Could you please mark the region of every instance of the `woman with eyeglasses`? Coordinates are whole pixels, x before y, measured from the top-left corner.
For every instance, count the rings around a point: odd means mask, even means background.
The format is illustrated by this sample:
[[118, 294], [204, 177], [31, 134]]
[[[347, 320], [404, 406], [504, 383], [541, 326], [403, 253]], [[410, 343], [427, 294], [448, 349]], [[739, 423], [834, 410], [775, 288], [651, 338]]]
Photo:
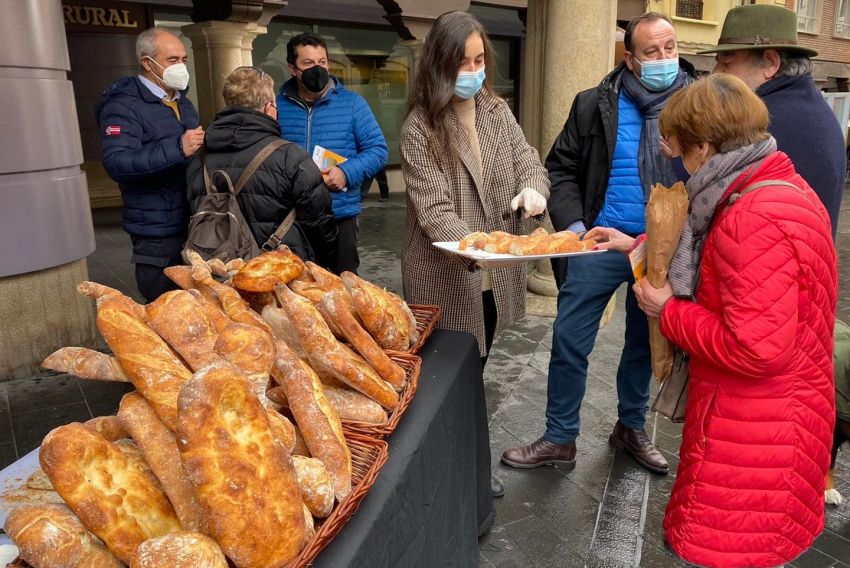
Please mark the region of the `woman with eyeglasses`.
[[[403, 289], [408, 302], [441, 305], [442, 315], [438, 328], [469, 332], [476, 337], [484, 365], [496, 332], [525, 315], [526, 264], [489, 270], [432, 246], [433, 241], [457, 241], [474, 232], [504, 231], [514, 234], [524, 234], [519, 215], [536, 216], [544, 213], [549, 192], [549, 179], [535, 149], [528, 144], [508, 105], [493, 92], [492, 79], [495, 74], [494, 49], [482, 24], [467, 12], [450, 12], [438, 17], [426, 39], [408, 99], [408, 112], [400, 140], [402, 171], [406, 185], [407, 219], [402, 255]], [[493, 482], [493, 494], [500, 497], [504, 491], [499, 482]]]
[[[237, 197], [240, 208], [259, 247], [265, 243], [292, 210], [296, 210], [296, 221], [283, 238], [283, 243], [304, 260], [312, 260], [329, 269], [332, 265], [337, 251], [338, 233], [332, 210], [330, 193], [323, 182], [321, 172], [303, 149], [295, 144], [287, 143], [274, 151], [260, 166]], [[196, 212], [206, 191], [204, 182], [203, 165], [211, 173], [221, 169], [235, 182], [257, 154], [270, 143], [281, 138], [275, 102], [274, 82], [270, 76], [255, 67], [239, 67], [228, 76], [223, 87], [223, 94], [226, 106], [206, 129], [205, 150], [191, 162], [187, 171], [188, 194], [191, 214]]]

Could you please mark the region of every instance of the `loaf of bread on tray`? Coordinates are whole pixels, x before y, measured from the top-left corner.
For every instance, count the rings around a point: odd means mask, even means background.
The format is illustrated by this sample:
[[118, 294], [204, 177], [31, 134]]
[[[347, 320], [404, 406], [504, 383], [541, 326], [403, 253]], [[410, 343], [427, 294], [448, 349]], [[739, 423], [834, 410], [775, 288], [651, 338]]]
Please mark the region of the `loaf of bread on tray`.
[[305, 267], [303, 261], [288, 248], [284, 245], [273, 251], [265, 252], [246, 262], [233, 278], [233, 287], [250, 292], [272, 292], [277, 284], [287, 284], [301, 274]]
[[80, 521], [66, 505], [51, 504], [53, 505], [23, 505], [11, 511], [6, 518], [3, 528], [19, 549], [20, 558], [35, 568], [122, 568], [122, 564], [104, 545], [101, 541], [84, 527]]
[[340, 419], [324, 394], [324, 387], [310, 366], [295, 355], [283, 341], [277, 341], [277, 356], [273, 369], [273, 377], [285, 390], [290, 409], [299, 427], [312, 456], [321, 460], [325, 465], [331, 477], [336, 497], [341, 500], [350, 493], [352, 469], [351, 454], [344, 436]]
[[161, 482], [164, 490], [174, 508], [183, 530], [190, 531], [206, 531], [206, 522], [192, 486], [183, 468], [174, 433], [165, 426], [145, 399], [136, 392], [126, 394], [121, 400], [118, 416], [121, 422], [141, 449], [150, 468]]
[[137, 469], [132, 462], [117, 446], [82, 424], [72, 423], [55, 429], [45, 437], [40, 449], [40, 464], [58, 493], [80, 519], [84, 526], [98, 536], [121, 561], [128, 563], [138, 545], [148, 539], [181, 530], [173, 509], [166, 497], [147, 475]]
[[213, 348], [218, 337], [218, 334], [201, 302], [186, 290], [176, 290], [162, 294], [153, 302], [146, 305], [147, 324], [179, 354], [192, 371], [196, 371], [220, 359]]
[[305, 505], [313, 516], [319, 518], [327, 517], [333, 509], [335, 491], [327, 469], [321, 460], [304, 456], [294, 455], [291, 457], [299, 489]]
[[228, 568], [227, 561], [219, 546], [213, 539], [199, 532], [178, 532], [147, 540], [139, 546], [134, 555], [130, 564], [130, 568]]
[[405, 351], [418, 340], [419, 334], [417, 330], [415, 318], [405, 302], [395, 294], [365, 280], [350, 272], [344, 272], [341, 278], [352, 298], [356, 312], [366, 328], [382, 348], [400, 351]]
[[302, 501], [290, 459], [282, 445], [275, 442], [265, 409], [250, 390], [248, 380], [234, 365], [212, 365], [197, 373], [181, 390], [178, 405], [178, 445], [183, 463], [207, 519], [209, 532], [229, 558], [240, 568], [269, 568], [283, 566], [300, 552], [306, 540]]
[[89, 349], [80, 347], [64, 347], [51, 354], [41, 363], [41, 367], [59, 372], [72, 374], [80, 378], [92, 380], [124, 382], [130, 382], [130, 379], [115, 357]]

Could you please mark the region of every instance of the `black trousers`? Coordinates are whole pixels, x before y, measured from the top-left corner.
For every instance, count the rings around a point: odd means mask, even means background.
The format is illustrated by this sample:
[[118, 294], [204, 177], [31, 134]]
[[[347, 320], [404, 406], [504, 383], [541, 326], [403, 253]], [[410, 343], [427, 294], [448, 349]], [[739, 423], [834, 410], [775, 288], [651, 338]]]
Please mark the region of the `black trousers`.
[[165, 292], [177, 289], [177, 285], [173, 282], [163, 273], [163, 269], [169, 266], [183, 264], [181, 253], [186, 240], [186, 236], [160, 237], [144, 237], [131, 235], [133, 253], [130, 261], [135, 264], [135, 274], [137, 287], [141, 295], [150, 303]]
[[493, 342], [494, 338], [498, 315], [494, 295], [492, 290], [482, 291], [482, 297], [485, 328], [485, 345], [487, 355], [481, 358], [482, 369], [486, 365]]
[[385, 168], [383, 168], [377, 172], [374, 177], [368, 178], [361, 184], [361, 196], [365, 197], [368, 193], [371, 187], [373, 179], [378, 181], [379, 189], [381, 198], [388, 198], [389, 190], [386, 172]]
[[359, 233], [359, 225], [357, 217], [352, 217], [336, 221], [339, 233], [339, 243], [333, 272], [340, 274], [345, 271], [352, 272], [356, 274], [359, 267], [360, 261], [357, 248]]

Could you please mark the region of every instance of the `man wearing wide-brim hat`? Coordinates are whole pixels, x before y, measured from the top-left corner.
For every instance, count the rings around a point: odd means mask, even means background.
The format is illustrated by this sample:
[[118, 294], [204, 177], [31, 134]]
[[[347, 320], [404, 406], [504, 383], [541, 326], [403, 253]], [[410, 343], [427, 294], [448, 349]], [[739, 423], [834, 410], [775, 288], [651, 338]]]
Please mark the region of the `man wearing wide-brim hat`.
[[817, 51], [799, 44], [797, 34], [797, 15], [791, 10], [775, 5], [747, 5], [730, 10], [726, 17], [717, 47], [699, 53], [716, 53], [715, 71], [733, 74], [743, 80], [762, 98], [770, 114], [770, 131], [777, 141], [778, 149], [788, 154], [798, 171], [815, 191], [828, 211], [835, 237], [846, 173], [846, 147], [841, 126], [818, 90], [812, 77], [813, 64], [809, 58], [817, 55]]

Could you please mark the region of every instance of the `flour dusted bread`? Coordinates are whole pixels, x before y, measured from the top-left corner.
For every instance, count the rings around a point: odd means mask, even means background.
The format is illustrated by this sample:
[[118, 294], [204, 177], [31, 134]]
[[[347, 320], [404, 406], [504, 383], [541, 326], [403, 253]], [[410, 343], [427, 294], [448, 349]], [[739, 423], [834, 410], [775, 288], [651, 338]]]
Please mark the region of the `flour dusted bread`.
[[344, 272], [341, 279], [351, 295], [357, 313], [366, 328], [382, 348], [403, 351], [409, 347], [413, 338], [418, 336], [415, 325], [415, 320], [411, 321], [412, 315], [401, 307], [403, 303], [396, 295], [381, 288], [349, 272]]
[[137, 549], [130, 563], [130, 568], [228, 568], [227, 561], [218, 544], [211, 538], [201, 533], [187, 531], [174, 533], [150, 539], [141, 544]]
[[[325, 396], [335, 409], [342, 422], [353, 421], [374, 424], [385, 424], [388, 418], [385, 410], [377, 403], [360, 393], [348, 388], [341, 388], [323, 384]], [[270, 399], [286, 408], [290, 407], [284, 388], [279, 386], [269, 389], [267, 395]]]
[[234, 365], [247, 376], [250, 381], [252, 391], [265, 407], [276, 409], [276, 405], [266, 398], [265, 393], [269, 383], [271, 366], [274, 360], [274, 343], [271, 335], [253, 326], [237, 323], [233, 323], [222, 330], [214, 347], [216, 353]]
[[151, 404], [158, 415], [172, 431], [176, 426], [176, 406], [177, 396], [182, 385], [191, 378], [191, 373], [177, 356], [161, 338], [139, 318], [129, 311], [120, 297], [107, 296], [98, 300], [97, 313], [97, 327], [136, 388]]
[[121, 423], [117, 416], [113, 415], [96, 417], [85, 422], [84, 424], [98, 433], [109, 441], [115, 441], [130, 437], [130, 435]]
[[277, 250], [265, 252], [246, 262], [233, 278], [233, 287], [250, 292], [272, 292], [277, 284], [286, 284], [298, 277], [305, 268], [302, 260], [285, 246], [281, 246]]
[[19, 548], [20, 558], [36, 568], [119, 568], [123, 565], [104, 545], [99, 539], [86, 529], [69, 508], [63, 505], [25, 505], [15, 509], [8, 514], [3, 528]]
[[284, 387], [290, 409], [299, 427], [312, 456], [321, 460], [326, 466], [331, 477], [336, 495], [340, 500], [350, 493], [352, 469], [351, 454], [344, 436], [340, 420], [336, 412], [325, 397], [323, 385], [310, 367], [294, 354], [282, 341], [277, 346], [277, 356], [273, 370], [274, 379]]
[[206, 531], [206, 522], [202, 510], [181, 461], [174, 433], [165, 426], [145, 399], [136, 392], [126, 394], [121, 400], [118, 417], [123, 425], [141, 449], [146, 461], [160, 482], [173, 507], [182, 528], [188, 531]]
[[265, 408], [250, 391], [248, 379], [233, 365], [210, 366], [197, 373], [182, 389], [178, 403], [178, 446], [184, 466], [208, 521], [209, 532], [229, 558], [240, 568], [275, 568], [283, 566], [298, 554], [305, 543], [306, 537], [302, 501], [289, 457], [281, 444], [275, 443]]
[[334, 501], [334, 488], [326, 467], [321, 460], [297, 455], [291, 456], [299, 489], [304, 502], [312, 516], [319, 518], [327, 517], [332, 512]]
[[320, 311], [326, 320], [330, 319], [340, 331], [344, 337], [353, 347], [374, 369], [382, 378], [398, 390], [403, 389], [405, 382], [405, 372], [400, 366], [393, 362], [357, 320], [340, 292], [332, 292], [325, 295], [320, 304]]
[[194, 372], [220, 359], [213, 349], [219, 334], [213, 325], [202, 304], [191, 294], [184, 290], [175, 290], [163, 294], [153, 302], [146, 305], [147, 324], [176, 351]]
[[40, 449], [40, 463], [55, 489], [79, 518], [83, 525], [101, 539], [115, 556], [128, 563], [137, 546], [147, 539], [180, 530], [180, 526], [172, 508], [165, 496], [144, 473], [137, 471], [120, 449], [83, 424], [72, 423], [52, 430], [45, 438]]
[[124, 382], [131, 382], [129, 377], [114, 357], [89, 349], [78, 347], [64, 347], [49, 355], [41, 364], [42, 368], [75, 375], [80, 378], [92, 380]]

